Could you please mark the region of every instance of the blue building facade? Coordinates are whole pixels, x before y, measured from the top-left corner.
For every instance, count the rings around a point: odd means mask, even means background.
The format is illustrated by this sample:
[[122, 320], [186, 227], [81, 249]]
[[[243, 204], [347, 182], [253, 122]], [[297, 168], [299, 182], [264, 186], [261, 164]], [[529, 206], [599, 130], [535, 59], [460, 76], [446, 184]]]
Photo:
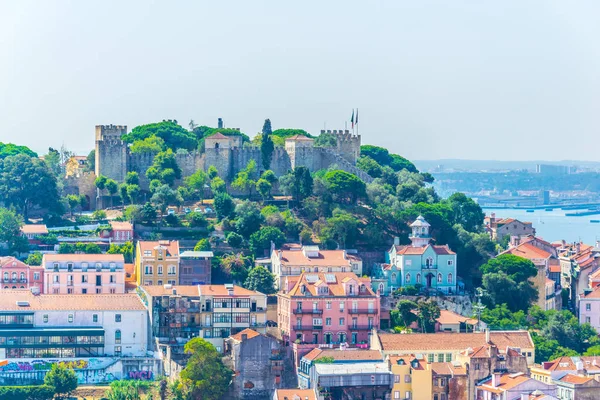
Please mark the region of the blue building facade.
[[379, 290], [381, 295], [389, 295], [401, 287], [412, 286], [421, 287], [423, 291], [436, 292], [441, 292], [445, 294], [456, 294], [457, 283], [456, 266], [456, 254], [447, 246], [431, 245], [430, 224], [420, 215], [411, 225], [412, 233], [410, 237], [411, 245], [395, 245], [386, 253], [386, 263], [377, 265], [374, 269], [372, 285], [374, 291]]

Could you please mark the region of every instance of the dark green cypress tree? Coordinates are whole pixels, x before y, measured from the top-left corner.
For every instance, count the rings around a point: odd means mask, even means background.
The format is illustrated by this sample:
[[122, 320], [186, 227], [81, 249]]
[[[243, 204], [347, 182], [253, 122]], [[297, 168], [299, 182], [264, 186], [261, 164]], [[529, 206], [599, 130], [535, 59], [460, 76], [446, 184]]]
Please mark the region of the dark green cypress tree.
[[265, 170], [270, 169], [271, 160], [274, 149], [274, 144], [271, 137], [272, 132], [271, 123], [270, 119], [266, 119], [263, 126], [261, 138], [261, 149], [262, 163]]

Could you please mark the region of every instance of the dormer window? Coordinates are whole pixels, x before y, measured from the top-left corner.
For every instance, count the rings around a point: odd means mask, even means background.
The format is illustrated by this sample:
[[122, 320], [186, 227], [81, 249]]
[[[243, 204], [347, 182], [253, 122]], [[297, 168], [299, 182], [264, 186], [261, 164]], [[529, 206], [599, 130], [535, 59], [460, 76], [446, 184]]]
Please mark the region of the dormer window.
[[96, 263], [95, 266], [96, 270], [98, 270], [98, 271], [102, 269], [102, 263]]
[[110, 263], [109, 266], [110, 266], [110, 270], [114, 272], [116, 268], [116, 264], [114, 263]]
[[73, 270], [73, 263], [67, 263], [67, 270], [70, 272], [74, 271]]
[[349, 285], [349, 293], [350, 295], [354, 294], [354, 287], [353, 285]]
[[88, 268], [88, 263], [86, 262], [82, 263], [81, 262], [81, 267], [83, 272], [86, 272]]
[[363, 283], [360, 287], [360, 292], [363, 293], [364, 293], [366, 289], [364, 284]]
[[306, 286], [304, 285], [303, 284], [300, 288], [300, 291], [303, 295], [306, 291]]
[[59, 263], [54, 263], [53, 266], [54, 271], [57, 272], [58, 272], [59, 268]]

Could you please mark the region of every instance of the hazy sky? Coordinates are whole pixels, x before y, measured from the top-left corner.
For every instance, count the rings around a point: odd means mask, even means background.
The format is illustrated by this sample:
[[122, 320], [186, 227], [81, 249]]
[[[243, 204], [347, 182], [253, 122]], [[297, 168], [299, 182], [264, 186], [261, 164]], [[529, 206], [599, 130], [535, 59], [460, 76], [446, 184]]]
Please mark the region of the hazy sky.
[[350, 118], [352, 106], [360, 108], [360, 130], [364, 143], [380, 145], [412, 159], [454, 158], [515, 160], [530, 159], [577, 159], [598, 160], [600, 131], [600, 1], [480, 1], [350, 1], [159, 1], [49, 1], [0, 0], [0, 141], [26, 144], [41, 153], [62, 144], [82, 154], [93, 148], [95, 124], [125, 124], [129, 127], [165, 119], [177, 119], [186, 128], [190, 119], [199, 124], [215, 126], [218, 117], [223, 117], [227, 127], [238, 127], [253, 137], [268, 116], [275, 128], [303, 128], [314, 134], [324, 127], [340, 130]]

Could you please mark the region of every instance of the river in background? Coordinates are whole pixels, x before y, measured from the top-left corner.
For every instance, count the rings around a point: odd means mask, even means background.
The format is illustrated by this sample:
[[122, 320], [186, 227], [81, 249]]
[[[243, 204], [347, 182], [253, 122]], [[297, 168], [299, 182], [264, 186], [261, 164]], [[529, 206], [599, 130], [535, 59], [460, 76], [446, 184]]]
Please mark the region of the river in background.
[[569, 216], [565, 216], [565, 212], [572, 212], [576, 210], [569, 210], [555, 209], [552, 211], [546, 211], [542, 209], [537, 209], [532, 212], [528, 212], [524, 209], [493, 209], [483, 208], [483, 211], [488, 215], [495, 213], [496, 217], [505, 218], [511, 217], [523, 221], [533, 222], [533, 226], [536, 230], [536, 235], [550, 242], [556, 241], [564, 239], [568, 242], [574, 242], [580, 240], [587, 244], [594, 245], [597, 240], [600, 240], [600, 223], [590, 223], [590, 220], [600, 220], [600, 215], [594, 215], [578, 217]]

